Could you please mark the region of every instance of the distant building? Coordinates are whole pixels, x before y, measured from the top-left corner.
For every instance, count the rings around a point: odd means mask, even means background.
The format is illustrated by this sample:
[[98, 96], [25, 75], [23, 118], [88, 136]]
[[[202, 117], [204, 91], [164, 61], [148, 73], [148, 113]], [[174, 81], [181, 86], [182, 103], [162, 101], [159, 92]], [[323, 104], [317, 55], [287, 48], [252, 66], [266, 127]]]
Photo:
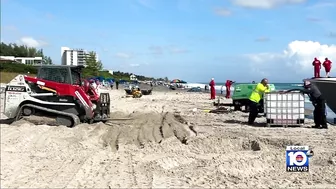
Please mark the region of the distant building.
[[130, 80], [132, 81], [136, 81], [137, 79], [135, 75], [133, 74], [131, 75], [130, 76]]
[[113, 70], [108, 70], [108, 71], [112, 76], [113, 74]]
[[[71, 49], [68, 47], [61, 47], [61, 59], [62, 65], [75, 65], [73, 66], [81, 65], [85, 66], [86, 64], [85, 60], [89, 54], [89, 52], [83, 49]], [[98, 62], [98, 54], [96, 54], [96, 59]]]
[[0, 58], [1, 62], [10, 61], [24, 64], [29, 65], [38, 65], [43, 64], [43, 58], [41, 57], [22, 57], [6, 56], [0, 56]]

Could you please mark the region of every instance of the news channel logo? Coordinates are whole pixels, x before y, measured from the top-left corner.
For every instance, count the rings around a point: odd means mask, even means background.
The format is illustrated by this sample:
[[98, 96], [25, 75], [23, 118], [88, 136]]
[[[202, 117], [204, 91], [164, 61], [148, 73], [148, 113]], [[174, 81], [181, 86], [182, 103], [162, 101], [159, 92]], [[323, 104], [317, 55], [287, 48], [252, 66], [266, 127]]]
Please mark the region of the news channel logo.
[[289, 172], [309, 172], [309, 158], [311, 158], [314, 154], [314, 152], [308, 148], [310, 147], [308, 146], [287, 146], [286, 151], [286, 171]]

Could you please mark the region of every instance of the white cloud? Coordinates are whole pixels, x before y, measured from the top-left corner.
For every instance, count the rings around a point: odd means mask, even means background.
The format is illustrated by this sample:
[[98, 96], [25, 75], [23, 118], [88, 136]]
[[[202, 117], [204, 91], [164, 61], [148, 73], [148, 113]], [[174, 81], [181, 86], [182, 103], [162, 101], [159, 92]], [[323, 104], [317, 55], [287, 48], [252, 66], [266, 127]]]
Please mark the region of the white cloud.
[[326, 10], [324, 9], [329, 8], [333, 9], [336, 5], [336, 3], [334, 2], [317, 2], [317, 3], [307, 7], [307, 9], [312, 10], [321, 9], [323, 9]]
[[312, 62], [315, 57], [319, 58], [322, 61], [327, 57], [336, 63], [336, 45], [332, 45], [320, 44], [319, 42], [309, 41], [292, 41], [282, 53], [267, 53], [251, 54], [247, 55], [250, 62], [251, 69], [260, 74], [264, 76], [270, 75], [276, 77], [285, 77], [293, 78], [308, 77], [312, 76]]
[[150, 46], [149, 49], [150, 50], [152, 54], [163, 54], [163, 48], [160, 46]]
[[119, 52], [115, 54], [115, 57], [125, 59], [129, 59], [133, 57], [133, 55], [128, 53]]
[[297, 4], [306, 2], [306, 0], [231, 0], [233, 4], [244, 7], [249, 8], [265, 9], [269, 9], [284, 5], [293, 4]]
[[260, 37], [255, 40], [257, 42], [265, 42], [270, 41], [270, 38], [266, 37]]
[[186, 49], [179, 48], [175, 47], [171, 48], [170, 49], [170, 53], [179, 54], [183, 53], [187, 53], [190, 52]]
[[139, 67], [141, 65], [139, 64], [130, 64], [131, 67]]
[[22, 37], [21, 39], [16, 42], [22, 44], [29, 46], [27, 47], [33, 47], [35, 48], [47, 45], [47, 43], [43, 41], [34, 39], [35, 38], [29, 37]]
[[221, 16], [227, 16], [231, 15], [232, 12], [229, 10], [225, 8], [216, 8], [214, 11], [215, 14]]
[[4, 26], [0, 28], [4, 30], [4, 31], [13, 32], [17, 32], [18, 31], [16, 27], [12, 25], [6, 25], [8, 26]]
[[152, 9], [154, 8], [153, 3], [151, 0], [138, 0], [138, 3], [145, 7]]
[[177, 54], [181, 54], [190, 52], [189, 50], [172, 45], [167, 45], [169, 46], [150, 46], [149, 48], [150, 54], [160, 55], [166, 53]]

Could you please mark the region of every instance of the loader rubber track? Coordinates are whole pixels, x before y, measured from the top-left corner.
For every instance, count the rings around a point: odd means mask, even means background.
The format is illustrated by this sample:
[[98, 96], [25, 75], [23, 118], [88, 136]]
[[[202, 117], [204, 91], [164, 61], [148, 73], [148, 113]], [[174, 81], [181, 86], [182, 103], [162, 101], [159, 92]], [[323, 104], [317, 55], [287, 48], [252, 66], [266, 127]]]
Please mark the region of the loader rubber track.
[[19, 120], [22, 114], [22, 109], [25, 107], [29, 107], [40, 110], [47, 112], [53, 113], [59, 115], [65, 116], [67, 117], [71, 117], [72, 119], [72, 124], [70, 125], [66, 125], [69, 127], [73, 127], [79, 124], [80, 122], [80, 120], [78, 116], [74, 114], [56, 110], [43, 107], [31, 104], [23, 104], [18, 111], [15, 119], [16, 121]]

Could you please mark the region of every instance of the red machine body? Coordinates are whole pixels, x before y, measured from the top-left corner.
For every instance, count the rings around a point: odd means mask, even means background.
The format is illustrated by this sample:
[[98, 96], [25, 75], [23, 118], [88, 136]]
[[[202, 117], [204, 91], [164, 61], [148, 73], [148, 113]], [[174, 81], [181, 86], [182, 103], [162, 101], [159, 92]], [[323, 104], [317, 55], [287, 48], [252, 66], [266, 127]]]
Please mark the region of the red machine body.
[[[41, 66], [36, 77], [24, 76], [24, 80], [27, 85], [26, 89], [22, 89], [22, 93], [18, 93], [18, 96], [23, 96], [29, 94], [29, 98], [23, 98], [23, 99], [16, 108], [18, 109], [15, 115], [17, 120], [23, 113], [25, 117], [35, 113], [37, 111], [54, 114], [61, 125], [73, 126], [81, 122], [85, 122], [92, 123], [96, 121], [102, 121], [104, 122], [108, 120], [110, 116], [110, 97], [108, 92], [98, 92], [89, 82], [81, 78], [81, 71], [83, 67], [75, 66], [60, 66], [48, 65], [46, 66]], [[15, 78], [10, 86], [16, 86]], [[14, 114], [9, 112], [8, 114], [14, 117]], [[11, 110], [16, 107], [11, 106]]]
[[40, 89], [48, 91], [53, 92], [58, 96], [71, 96], [77, 99], [83, 104], [85, 109], [86, 115], [88, 118], [92, 118], [94, 116], [93, 109], [93, 105], [91, 99], [96, 101], [100, 98], [96, 92], [89, 89], [87, 92], [93, 93], [93, 95], [90, 95], [84, 92], [83, 87], [79, 85], [73, 85], [64, 83], [60, 83], [39, 78], [35, 77], [25, 76], [24, 79], [29, 82], [32, 83], [36, 84]]

